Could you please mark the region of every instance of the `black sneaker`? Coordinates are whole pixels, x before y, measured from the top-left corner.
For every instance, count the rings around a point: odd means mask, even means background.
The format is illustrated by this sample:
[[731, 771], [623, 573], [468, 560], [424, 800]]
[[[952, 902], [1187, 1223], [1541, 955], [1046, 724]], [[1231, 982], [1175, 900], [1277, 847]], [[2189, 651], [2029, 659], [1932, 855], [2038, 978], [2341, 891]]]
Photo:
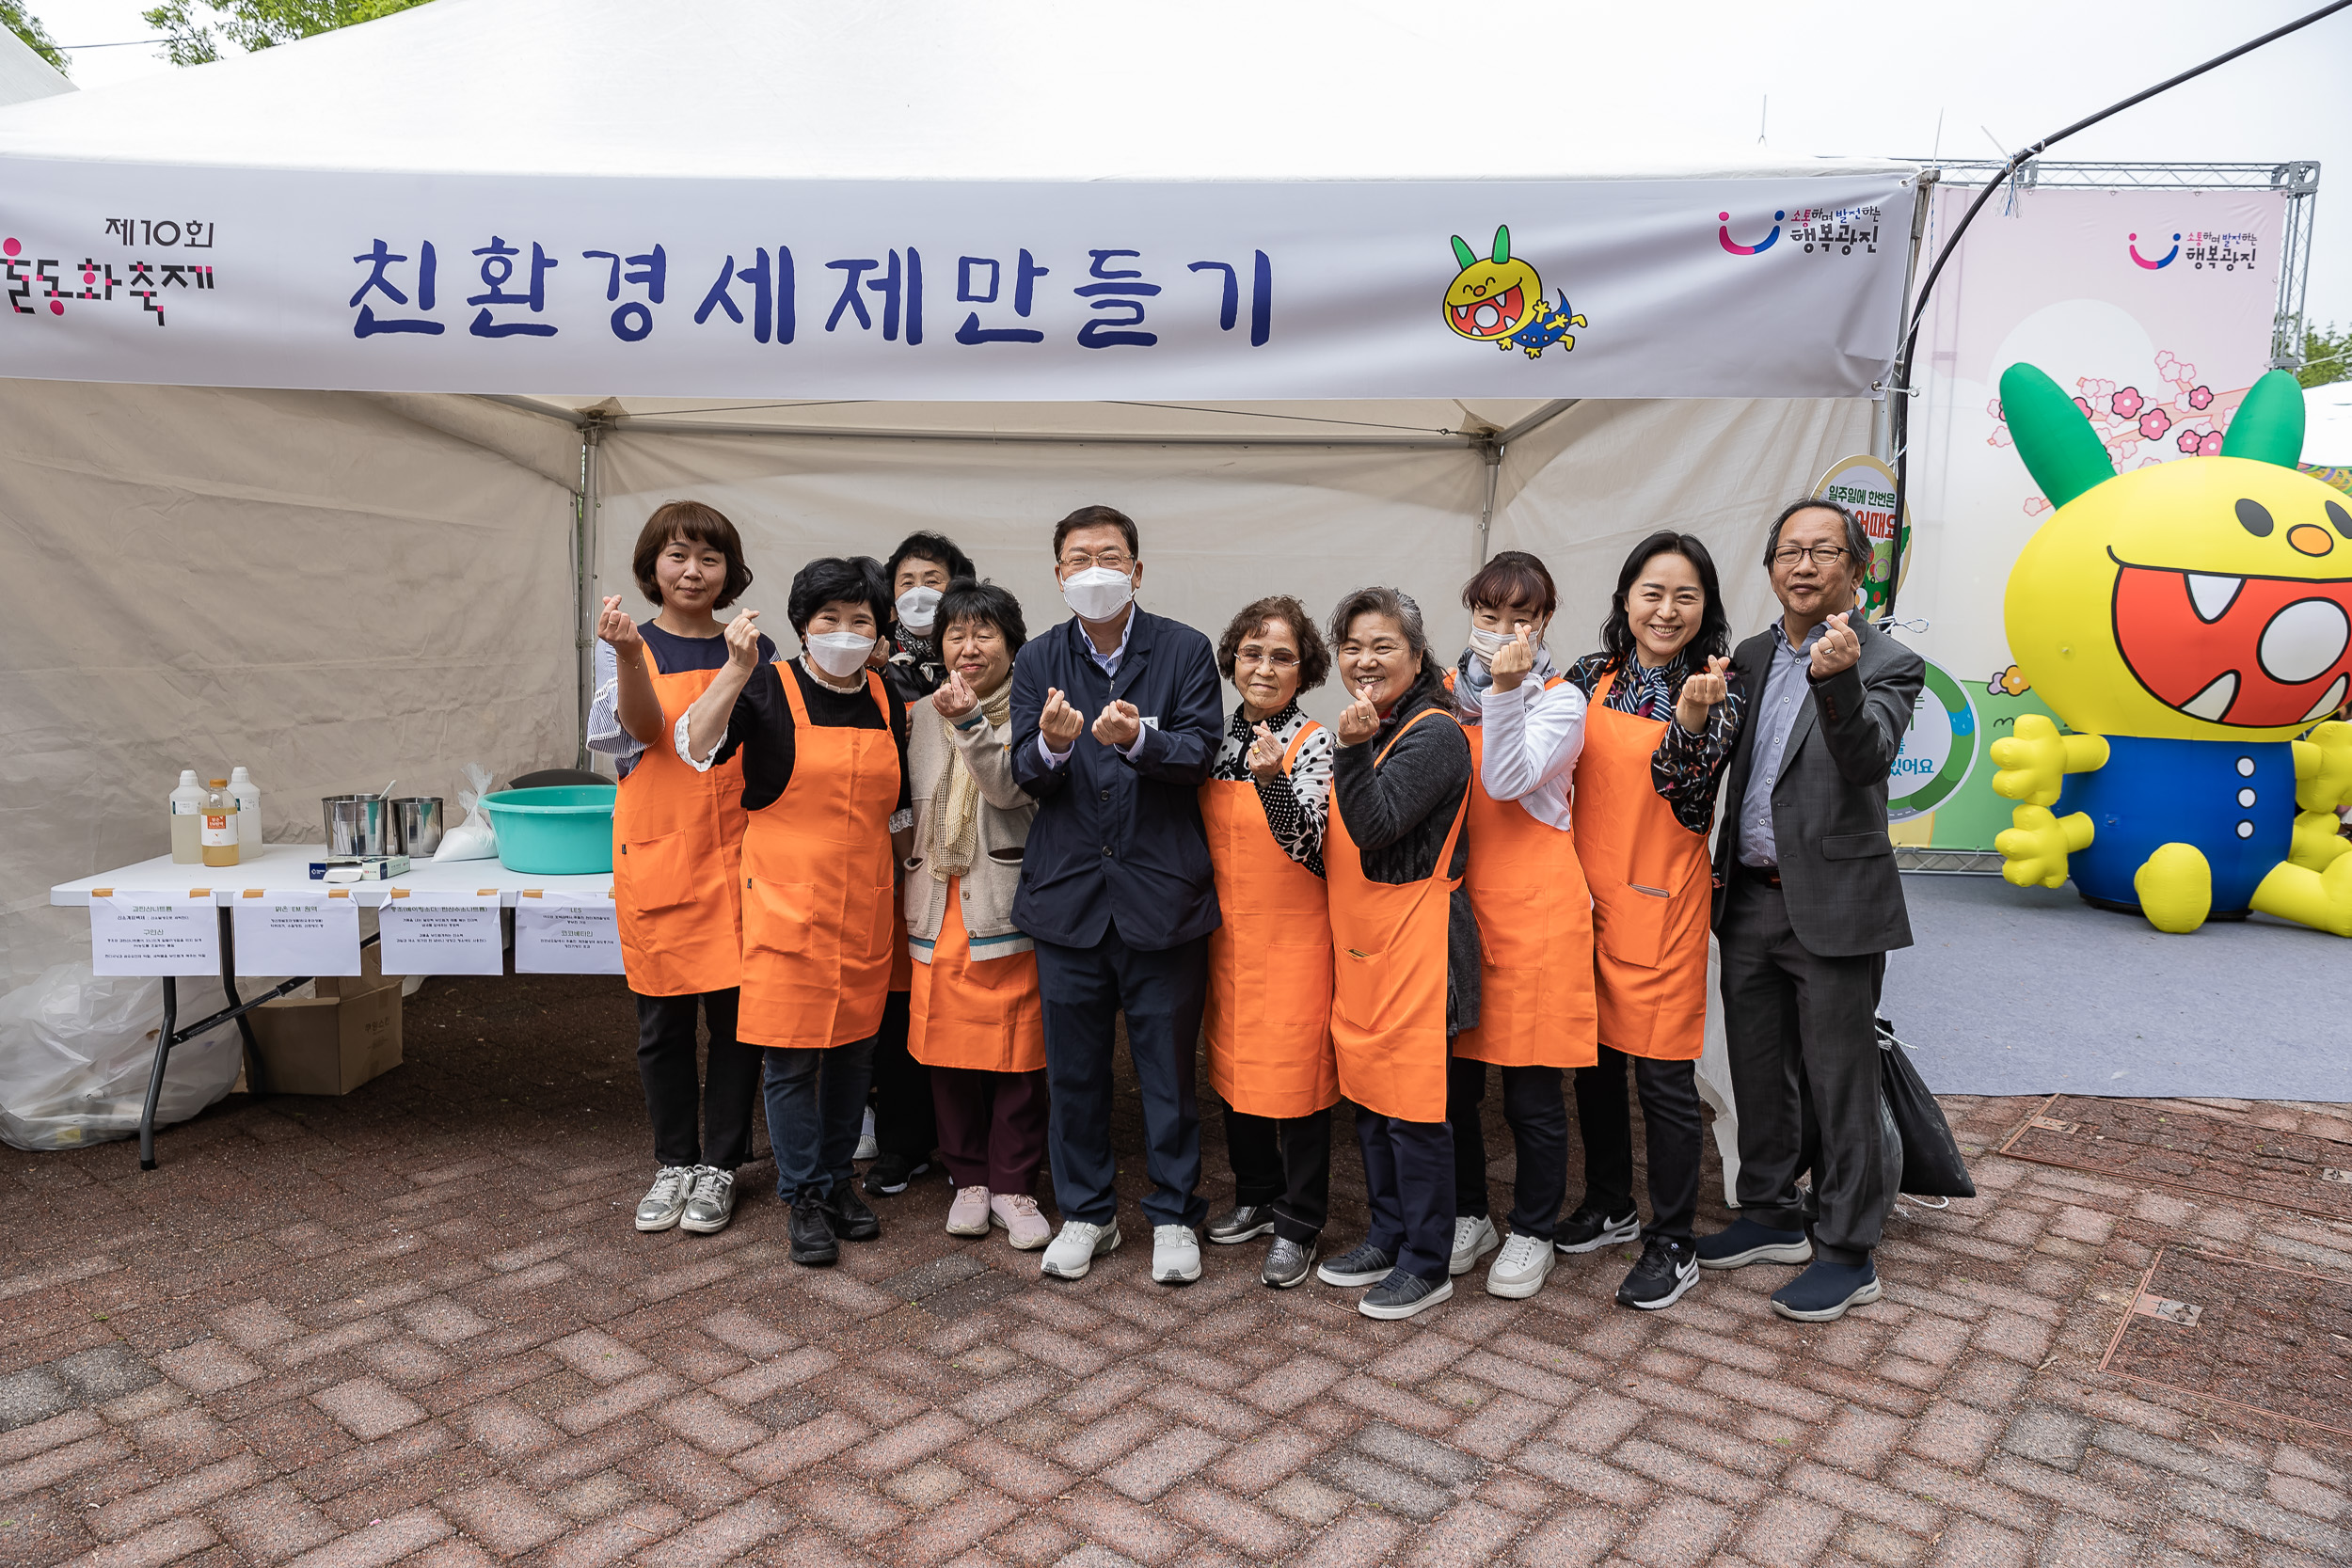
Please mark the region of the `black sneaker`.
[[803, 1198], [794, 1202], [789, 1210], [788, 1231], [791, 1261], [807, 1266], [830, 1265], [838, 1260], [838, 1246], [828, 1211], [814, 1200]]
[[1205, 1233], [1208, 1241], [1218, 1244], [1237, 1244], [1271, 1232], [1274, 1226], [1274, 1212], [1271, 1204], [1236, 1204], [1232, 1209], [1210, 1222]]
[[1694, 1286], [1700, 1275], [1695, 1250], [1690, 1242], [1652, 1235], [1647, 1241], [1640, 1257], [1615, 1294], [1620, 1306], [1654, 1311], [1672, 1306]]
[[1324, 1260], [1315, 1273], [1325, 1284], [1344, 1288], [1354, 1288], [1376, 1284], [1388, 1276], [1394, 1267], [1395, 1255], [1364, 1243], [1338, 1257]]
[[1312, 1242], [1301, 1243], [1278, 1236], [1267, 1253], [1262, 1271], [1262, 1280], [1268, 1288], [1290, 1289], [1301, 1283], [1308, 1277], [1316, 1256], [1316, 1244]]
[[837, 1185], [824, 1204], [832, 1228], [840, 1240], [860, 1243], [876, 1239], [881, 1233], [879, 1219], [850, 1185]]
[[1629, 1210], [1621, 1217], [1613, 1217], [1587, 1204], [1561, 1220], [1555, 1232], [1554, 1246], [1560, 1254], [1581, 1254], [1617, 1243], [1633, 1242], [1640, 1238], [1640, 1226], [1637, 1212]]
[[1434, 1281], [1396, 1269], [1371, 1289], [1359, 1300], [1358, 1310], [1366, 1317], [1386, 1321], [1407, 1318], [1449, 1299], [1454, 1292], [1452, 1276]]
[[932, 1166], [928, 1159], [914, 1161], [895, 1152], [883, 1151], [873, 1161], [863, 1180], [864, 1191], [874, 1196], [895, 1196], [905, 1191], [914, 1180], [927, 1173]]

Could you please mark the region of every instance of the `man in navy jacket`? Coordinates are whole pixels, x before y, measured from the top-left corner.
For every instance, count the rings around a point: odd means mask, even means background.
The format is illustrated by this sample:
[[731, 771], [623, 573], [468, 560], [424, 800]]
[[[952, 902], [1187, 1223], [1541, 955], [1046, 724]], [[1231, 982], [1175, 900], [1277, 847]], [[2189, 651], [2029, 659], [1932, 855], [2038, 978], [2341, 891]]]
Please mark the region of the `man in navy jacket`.
[[1023, 646], [1011, 675], [1012, 762], [1016, 779], [1040, 804], [1026, 842], [1012, 919], [1035, 942], [1043, 1005], [1050, 1110], [1048, 1150], [1063, 1228], [1042, 1258], [1042, 1274], [1074, 1279], [1120, 1243], [1110, 1132], [1115, 1018], [1123, 1010], [1144, 1109], [1151, 1192], [1142, 1206], [1154, 1229], [1153, 1278], [1187, 1284], [1200, 1274], [1195, 1227], [1205, 1219], [1194, 1065], [1207, 983], [1207, 934], [1221, 924], [1197, 790], [1210, 774], [1224, 730], [1220, 681], [1209, 641], [1191, 626], [1140, 610], [1132, 598], [1142, 575], [1136, 525], [1115, 509], [1090, 505], [1065, 517], [1055, 529], [1056, 572], [1074, 616]]

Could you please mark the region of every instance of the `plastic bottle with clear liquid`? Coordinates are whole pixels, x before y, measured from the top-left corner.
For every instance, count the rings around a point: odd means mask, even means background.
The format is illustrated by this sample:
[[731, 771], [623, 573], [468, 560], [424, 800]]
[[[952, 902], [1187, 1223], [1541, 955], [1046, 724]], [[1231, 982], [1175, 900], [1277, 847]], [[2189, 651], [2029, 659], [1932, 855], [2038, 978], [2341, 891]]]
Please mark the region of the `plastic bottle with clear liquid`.
[[193, 769], [182, 769], [178, 786], [169, 793], [171, 860], [176, 863], [202, 863], [200, 839], [201, 813], [204, 792], [198, 783]]
[[239, 863], [238, 821], [238, 801], [229, 793], [227, 779], [213, 779], [203, 799], [200, 832], [202, 863], [209, 867], [233, 866]]
[[262, 844], [261, 792], [250, 777], [246, 767], [233, 767], [228, 784], [228, 792], [237, 800], [241, 858], [247, 848], [259, 853]]

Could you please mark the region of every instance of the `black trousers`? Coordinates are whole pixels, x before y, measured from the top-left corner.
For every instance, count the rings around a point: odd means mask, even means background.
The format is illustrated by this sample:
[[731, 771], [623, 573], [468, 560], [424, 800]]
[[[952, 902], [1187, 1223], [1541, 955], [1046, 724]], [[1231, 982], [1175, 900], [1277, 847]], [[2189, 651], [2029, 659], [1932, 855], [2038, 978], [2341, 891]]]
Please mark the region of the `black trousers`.
[[1227, 1107], [1224, 1119], [1230, 1160], [1236, 1182], [1236, 1203], [1252, 1206], [1273, 1205], [1276, 1235], [1303, 1244], [1314, 1242], [1327, 1222], [1330, 1164], [1330, 1107], [1298, 1117], [1278, 1118], [1242, 1113]]
[[[753, 1112], [757, 1097], [763, 1053], [759, 1047], [740, 1044], [736, 1037], [739, 990], [730, 989], [708, 993], [654, 997], [634, 993], [640, 1030], [638, 1058], [658, 1161], [662, 1166], [707, 1164], [729, 1171], [750, 1162]], [[697, 1059], [697, 1007], [709, 1031], [707, 1073]]]
[[1446, 1122], [1420, 1123], [1388, 1117], [1358, 1106], [1355, 1120], [1364, 1169], [1370, 1223], [1365, 1241], [1396, 1258], [1395, 1267], [1434, 1283], [1449, 1277], [1452, 1246], [1453, 1167], [1450, 1129]]
[[[1728, 1053], [1737, 1105], [1741, 1168], [1737, 1190], [1744, 1216], [1781, 1229], [1803, 1229], [1806, 1219], [1796, 1194], [1795, 1176], [1809, 1162], [1820, 1212], [1813, 1232], [1818, 1256], [1834, 1263], [1860, 1265], [1877, 1244], [1899, 1180], [1902, 1151], [1883, 1117], [1874, 1006], [1883, 955], [1824, 957], [1806, 951], [1789, 926], [1782, 889], [1739, 875], [1730, 890], [1718, 936]], [[1819, 1152], [1807, 1151], [1807, 1111], [1818, 1127]]]
[[1692, 1238], [1700, 1175], [1702, 1146], [1701, 1102], [1696, 1089], [1693, 1061], [1632, 1057], [1602, 1044], [1596, 1065], [1576, 1069], [1575, 1087], [1585, 1164], [1584, 1204], [1614, 1218], [1633, 1212], [1631, 1128], [1625, 1069], [1630, 1060], [1645, 1127], [1651, 1221], [1644, 1233], [1688, 1243]]
[[[1510, 1226], [1511, 1231], [1549, 1239], [1554, 1234], [1565, 1190], [1567, 1119], [1559, 1067], [1501, 1067], [1505, 1118], [1515, 1139], [1517, 1165]], [[1486, 1154], [1480, 1113], [1489, 1064], [1457, 1056], [1449, 1059], [1447, 1114], [1452, 1129], [1456, 1217], [1486, 1216], [1489, 1212]]]
[[909, 1053], [910, 991], [890, 991], [872, 1053], [872, 1078], [876, 1140], [882, 1153], [900, 1155], [912, 1165], [929, 1162], [938, 1140], [930, 1069]]

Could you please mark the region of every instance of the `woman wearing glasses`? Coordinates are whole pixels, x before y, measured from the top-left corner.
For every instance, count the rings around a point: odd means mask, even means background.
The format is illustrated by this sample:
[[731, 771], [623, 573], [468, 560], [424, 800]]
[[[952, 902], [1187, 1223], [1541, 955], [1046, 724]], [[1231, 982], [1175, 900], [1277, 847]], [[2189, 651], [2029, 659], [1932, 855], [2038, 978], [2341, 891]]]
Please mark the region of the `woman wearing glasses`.
[[1210, 1242], [1233, 1245], [1274, 1232], [1261, 1275], [1267, 1287], [1289, 1289], [1307, 1278], [1327, 1214], [1330, 1110], [1339, 1097], [1330, 1034], [1332, 951], [1322, 853], [1335, 748], [1331, 732], [1304, 716], [1297, 696], [1323, 684], [1331, 664], [1325, 643], [1302, 604], [1279, 594], [1248, 604], [1231, 621], [1217, 646], [1219, 669], [1239, 693], [1211, 779], [1200, 791], [1223, 925], [1210, 936], [1208, 997], [1204, 1020], [1211, 1080], [1225, 1103], [1228, 1150], [1235, 1180], [1235, 1206], [1207, 1227]]

